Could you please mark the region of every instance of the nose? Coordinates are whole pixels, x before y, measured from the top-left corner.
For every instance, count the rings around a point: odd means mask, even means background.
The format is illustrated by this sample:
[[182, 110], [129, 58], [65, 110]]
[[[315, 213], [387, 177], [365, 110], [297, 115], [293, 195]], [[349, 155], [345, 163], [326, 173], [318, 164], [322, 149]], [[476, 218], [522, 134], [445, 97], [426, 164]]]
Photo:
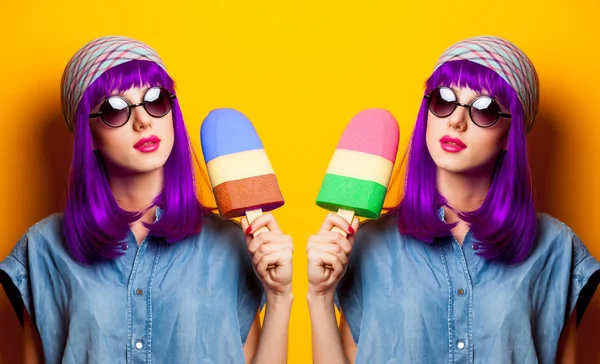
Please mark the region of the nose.
[[131, 114], [134, 129], [138, 131], [143, 130], [147, 128], [151, 125], [152, 121], [152, 117], [148, 114], [144, 107], [142, 103], [138, 104], [132, 105], [132, 116]]
[[457, 106], [453, 112], [448, 118], [448, 126], [452, 128], [462, 130], [466, 129], [468, 122], [469, 114], [468, 109], [468, 105], [460, 104], [462, 103], [457, 103]]

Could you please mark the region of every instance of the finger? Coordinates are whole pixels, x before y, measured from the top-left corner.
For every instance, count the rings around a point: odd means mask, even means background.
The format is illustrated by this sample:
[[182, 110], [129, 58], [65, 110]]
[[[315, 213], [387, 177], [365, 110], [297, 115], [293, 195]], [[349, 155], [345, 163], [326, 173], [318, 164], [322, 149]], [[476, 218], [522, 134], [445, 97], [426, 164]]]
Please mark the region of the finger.
[[260, 246], [264, 244], [270, 233], [271, 232], [266, 232], [260, 234], [253, 238], [252, 238], [248, 244], [248, 249], [250, 253], [250, 254], [254, 255], [256, 252], [260, 247]]
[[[307, 250], [309, 255], [312, 249], [321, 252], [323, 252], [337, 256], [340, 261], [344, 266], [348, 264], [349, 258], [348, 256], [340, 246], [336, 244], [316, 244]], [[325, 268], [331, 268], [329, 265]]]
[[289, 273], [289, 268], [291, 267], [292, 253], [290, 249], [285, 249], [267, 255], [263, 260], [267, 267], [262, 274], [265, 282], [272, 288], [286, 284], [291, 283], [291, 275], [288, 273], [284, 273], [283, 270], [287, 270]]
[[340, 274], [343, 270], [345, 268], [337, 256], [330, 253], [319, 250], [311, 250], [308, 254], [308, 262], [316, 266], [324, 267], [328, 269], [332, 269]]
[[315, 249], [319, 250], [319, 251], [335, 255], [336, 255], [344, 266], [348, 263], [348, 257], [347, 255], [339, 245], [335, 244], [319, 244]]
[[344, 266], [336, 255], [324, 252], [321, 252], [320, 259], [322, 264], [321, 265], [326, 267], [329, 268], [329, 267], [333, 268], [333, 274], [335, 277], [339, 277], [342, 273], [344, 270]]
[[257, 250], [254, 254], [252, 260], [255, 265], [259, 263], [263, 256], [275, 252], [279, 250], [283, 250], [285, 246], [280, 244], [277, 244], [263, 243]]
[[248, 243], [248, 248], [251, 254], [253, 254], [258, 250], [261, 245], [265, 244], [282, 245], [293, 246], [293, 241], [291, 236], [279, 233], [271, 232], [265, 232], [258, 235], [254, 238]]
[[347, 255], [351, 253], [353, 245], [353, 239], [350, 240], [339, 233], [338, 233], [332, 236], [332, 238], [333, 242], [340, 247], [343, 252]]
[[309, 237], [309, 243], [324, 245], [330, 244], [334, 244], [339, 245], [346, 254], [350, 254], [352, 250], [353, 240], [350, 240], [342, 235], [340, 232], [325, 232], [318, 234]]
[[337, 214], [333, 213], [329, 213], [325, 219], [318, 233], [330, 232], [333, 227], [337, 227], [349, 234], [353, 232], [349, 230], [350, 224], [343, 217]]
[[271, 213], [264, 213], [252, 221], [250, 225], [251, 227], [250, 233], [257, 231], [263, 227], [266, 227], [269, 231], [274, 232], [281, 233], [281, 230], [278, 225], [274, 217]]
[[[355, 233], [358, 232], [359, 226], [360, 228], [360, 223], [359, 219], [355, 217], [353, 220], [351, 225], [355, 232]], [[352, 235], [348, 235], [347, 238], [351, 246], [354, 246], [355, 234]]]
[[360, 220], [356, 217], [354, 217], [351, 225], [356, 234], [360, 226]]
[[261, 274], [266, 271], [269, 266], [281, 266], [285, 264], [289, 264], [292, 259], [292, 253], [287, 249], [279, 250], [270, 254], [264, 255], [257, 265], [257, 271]]
[[246, 231], [250, 225], [248, 222], [248, 220], [245, 216], [240, 219], [240, 224], [242, 229], [246, 234]]
[[324, 244], [334, 244], [337, 240], [344, 239], [345, 239], [343, 235], [341, 233], [337, 232], [329, 231], [324, 231], [326, 232], [321, 232], [317, 234], [310, 236], [308, 240], [309, 243]]

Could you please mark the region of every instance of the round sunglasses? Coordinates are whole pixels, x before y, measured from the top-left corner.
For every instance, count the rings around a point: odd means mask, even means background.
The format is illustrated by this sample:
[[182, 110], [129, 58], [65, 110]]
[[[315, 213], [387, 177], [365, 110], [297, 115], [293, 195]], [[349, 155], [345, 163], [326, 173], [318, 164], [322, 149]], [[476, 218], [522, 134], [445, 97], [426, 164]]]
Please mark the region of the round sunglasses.
[[500, 111], [500, 107], [497, 101], [488, 96], [480, 96], [476, 98], [469, 104], [465, 104], [459, 103], [456, 94], [451, 88], [442, 86], [436, 88], [428, 95], [423, 96], [428, 100], [428, 109], [436, 116], [442, 118], [450, 116], [458, 106], [464, 107], [469, 110], [469, 115], [473, 123], [478, 126], [484, 128], [490, 127], [497, 123], [500, 117], [511, 118], [511, 115]]
[[163, 117], [171, 111], [172, 107], [172, 101], [176, 96], [164, 88], [156, 86], [149, 89], [145, 92], [142, 103], [130, 105], [129, 101], [118, 95], [112, 96], [103, 101], [98, 112], [89, 115], [90, 118], [100, 117], [104, 124], [110, 127], [117, 128], [123, 126], [129, 121], [131, 114], [131, 109], [136, 107], [143, 106], [147, 113], [153, 117], [158, 118]]

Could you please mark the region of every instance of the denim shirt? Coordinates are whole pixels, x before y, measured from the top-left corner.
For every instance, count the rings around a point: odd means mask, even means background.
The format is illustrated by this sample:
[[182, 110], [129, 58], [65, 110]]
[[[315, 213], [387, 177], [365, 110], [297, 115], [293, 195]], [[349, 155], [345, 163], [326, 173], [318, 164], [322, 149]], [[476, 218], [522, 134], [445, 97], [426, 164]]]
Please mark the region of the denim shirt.
[[[396, 215], [391, 214], [363, 225], [357, 233], [347, 272], [338, 286], [336, 304], [343, 312], [357, 346], [356, 363], [554, 363], [561, 331], [567, 322], [586, 283], [597, 285], [600, 265], [578, 238], [566, 225], [546, 214], [538, 214], [538, 232], [534, 249], [530, 256], [519, 265], [509, 265], [485, 260], [475, 254], [471, 232], [467, 233], [462, 246], [451, 236], [433, 244], [428, 244], [399, 233]], [[577, 304], [579, 316], [587, 305]]]
[[264, 302], [261, 284], [253, 271], [243, 232], [237, 225], [208, 214], [204, 216], [201, 233], [171, 245], [149, 235], [138, 248], [134, 235], [129, 233], [126, 255], [111, 261], [84, 266], [75, 261], [67, 251], [62, 231], [62, 214], [53, 214], [31, 227], [8, 256], [0, 264], [2, 283], [18, 315], [22, 310], [23, 304], [34, 321], [40, 334], [46, 363], [245, 363], [243, 347], [253, 321]]

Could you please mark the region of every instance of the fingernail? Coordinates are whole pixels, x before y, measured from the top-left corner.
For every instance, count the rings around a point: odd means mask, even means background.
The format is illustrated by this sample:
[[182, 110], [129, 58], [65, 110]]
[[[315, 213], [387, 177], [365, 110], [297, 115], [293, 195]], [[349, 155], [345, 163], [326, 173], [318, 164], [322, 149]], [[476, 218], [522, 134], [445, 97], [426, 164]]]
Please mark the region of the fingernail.
[[250, 226], [246, 229], [246, 233], [247, 235], [251, 234], [252, 230], [252, 227]]
[[355, 234], [355, 233], [354, 229], [350, 226], [348, 228], [348, 232], [351, 234]]

